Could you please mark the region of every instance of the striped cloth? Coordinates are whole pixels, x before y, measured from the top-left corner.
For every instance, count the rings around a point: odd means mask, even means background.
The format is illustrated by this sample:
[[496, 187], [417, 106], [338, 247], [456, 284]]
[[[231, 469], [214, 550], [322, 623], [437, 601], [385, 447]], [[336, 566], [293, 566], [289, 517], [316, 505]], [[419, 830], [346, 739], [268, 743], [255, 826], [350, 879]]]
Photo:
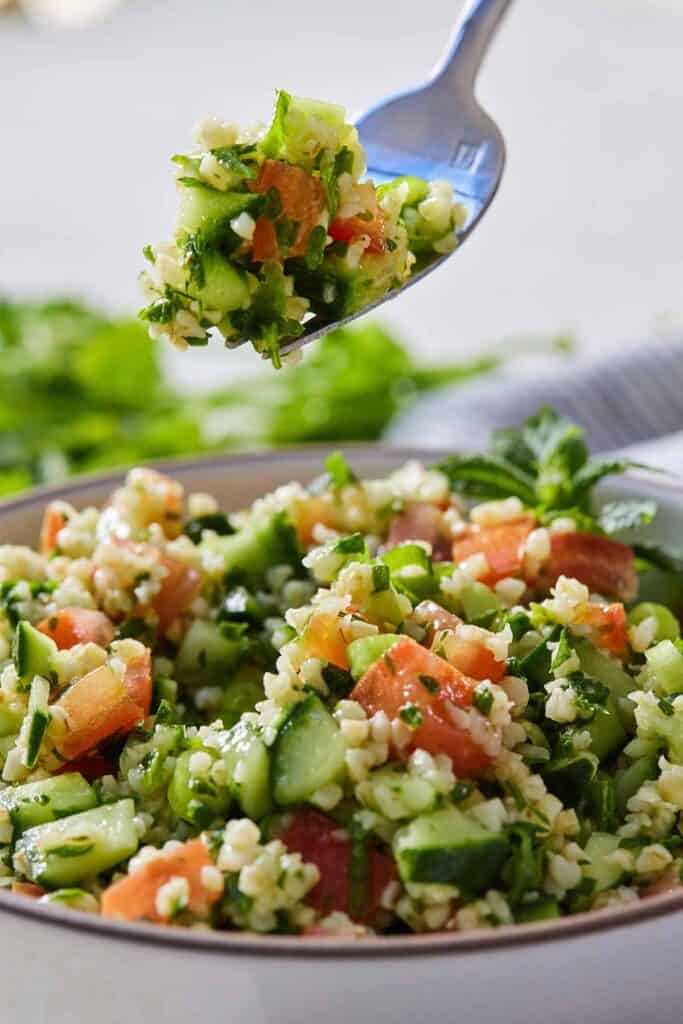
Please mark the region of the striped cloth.
[[536, 358], [530, 368], [508, 366], [491, 376], [423, 398], [393, 425], [388, 438], [395, 443], [467, 450], [483, 447], [491, 430], [515, 424], [545, 405], [550, 405], [584, 427], [592, 452], [626, 451], [633, 457], [683, 474], [683, 338], [680, 343], [655, 341], [624, 349], [619, 355], [573, 365], [558, 359]]

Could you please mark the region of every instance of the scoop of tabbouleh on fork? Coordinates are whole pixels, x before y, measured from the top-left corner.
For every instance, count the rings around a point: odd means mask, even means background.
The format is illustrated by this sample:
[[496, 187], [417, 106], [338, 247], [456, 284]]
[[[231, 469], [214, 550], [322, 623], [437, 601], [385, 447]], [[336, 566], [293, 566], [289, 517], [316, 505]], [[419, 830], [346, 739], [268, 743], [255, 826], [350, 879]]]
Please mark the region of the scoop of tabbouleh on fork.
[[280, 90], [271, 126], [264, 132], [249, 132], [209, 117], [197, 129], [195, 150], [174, 157], [180, 205], [174, 237], [170, 242], [144, 249], [150, 265], [141, 278], [148, 304], [142, 312], [153, 337], [165, 337], [180, 348], [207, 344], [211, 328], [217, 328], [229, 346], [250, 340], [258, 352], [280, 365], [280, 345], [301, 335], [304, 321], [311, 313], [330, 322], [360, 310], [402, 284], [426, 261], [454, 250], [466, 214], [447, 182], [404, 177], [379, 187], [364, 179], [365, 159], [356, 129], [347, 122], [342, 106], [296, 97]]

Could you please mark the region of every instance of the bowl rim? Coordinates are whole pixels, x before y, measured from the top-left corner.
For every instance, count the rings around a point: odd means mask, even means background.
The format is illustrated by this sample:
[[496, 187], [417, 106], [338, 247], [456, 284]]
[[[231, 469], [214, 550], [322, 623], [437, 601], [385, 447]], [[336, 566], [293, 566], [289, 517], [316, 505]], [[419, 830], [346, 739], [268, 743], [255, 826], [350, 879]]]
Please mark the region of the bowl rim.
[[[665, 893], [627, 905], [586, 912], [545, 922], [509, 925], [493, 929], [398, 936], [338, 937], [323, 938], [320, 942], [298, 936], [259, 935], [239, 932], [199, 931], [148, 924], [118, 921], [37, 902], [0, 889], [0, 913], [59, 928], [111, 939], [191, 952], [273, 958], [340, 958], [345, 959], [410, 957], [440, 954], [471, 954], [578, 938], [646, 923], [683, 910], [683, 886], [679, 892]], [[266, 465], [292, 458], [314, 461], [336, 446], [316, 443], [258, 451], [246, 451], [185, 458], [145, 461], [147, 465], [181, 475], [198, 470], [216, 471], [238, 465]], [[0, 524], [4, 515], [57, 498], [86, 497], [88, 491], [118, 484], [128, 471], [126, 468], [80, 476], [59, 484], [37, 487], [17, 497], [0, 501]], [[436, 458], [449, 453], [442, 448], [394, 445], [382, 443], [341, 443], [338, 448], [379, 460]], [[644, 469], [630, 472], [627, 479], [651, 491], [661, 491], [678, 497], [683, 505], [683, 478], [661, 477]]]

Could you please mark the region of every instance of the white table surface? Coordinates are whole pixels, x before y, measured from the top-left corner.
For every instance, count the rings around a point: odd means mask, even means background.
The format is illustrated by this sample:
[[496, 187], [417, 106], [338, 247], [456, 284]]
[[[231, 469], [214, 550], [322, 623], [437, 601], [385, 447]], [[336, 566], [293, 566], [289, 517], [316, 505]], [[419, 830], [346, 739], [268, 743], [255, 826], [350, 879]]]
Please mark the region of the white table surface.
[[[82, 32], [52, 34], [31, 28], [12, 15], [0, 16], [0, 288], [30, 294], [66, 290], [92, 297], [115, 309], [134, 308], [141, 246], [168, 233], [175, 202], [168, 156], [186, 145], [196, 117], [208, 111], [249, 122], [268, 114], [274, 87], [345, 102], [351, 111], [424, 75], [441, 51], [461, 4], [444, 0], [349, 0], [333, 5], [312, 0], [239, 4], [225, 0], [130, 0], [111, 19]], [[509, 161], [501, 192], [483, 226], [448, 267], [388, 307], [385, 318], [429, 358], [455, 357], [519, 333], [574, 330], [590, 353], [683, 321], [682, 261], [683, 101], [683, 2], [666, 0], [516, 0], [481, 78], [481, 96], [508, 137]], [[260, 367], [254, 356], [226, 354], [217, 346], [173, 361], [175, 374], [191, 374], [195, 385]]]

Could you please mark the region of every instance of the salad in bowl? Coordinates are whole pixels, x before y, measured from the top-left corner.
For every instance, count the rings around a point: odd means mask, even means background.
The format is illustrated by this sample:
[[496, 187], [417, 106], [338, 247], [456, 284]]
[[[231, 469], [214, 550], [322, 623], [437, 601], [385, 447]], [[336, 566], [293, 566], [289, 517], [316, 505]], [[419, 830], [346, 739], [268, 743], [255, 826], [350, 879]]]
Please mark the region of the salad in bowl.
[[620, 500], [595, 508], [590, 492], [603, 476], [628, 470], [627, 463], [590, 459], [579, 428], [546, 409], [518, 428], [497, 433], [489, 455], [454, 455], [429, 468], [414, 461], [382, 478], [360, 480], [342, 453], [331, 454], [316, 480], [279, 487], [238, 512], [224, 510], [209, 493], [185, 493], [178, 480], [150, 468], [133, 469], [101, 508], [50, 502], [36, 547], [0, 546], [0, 884], [21, 896], [113, 919], [210, 930], [363, 938], [377, 934], [457, 932], [556, 918], [629, 903], [678, 885], [683, 855], [679, 822], [683, 801], [683, 652], [676, 606], [638, 600], [639, 572], [648, 565], [681, 570], [676, 557], [652, 546], [627, 544], [613, 536], [650, 521], [657, 510], [651, 499]]

